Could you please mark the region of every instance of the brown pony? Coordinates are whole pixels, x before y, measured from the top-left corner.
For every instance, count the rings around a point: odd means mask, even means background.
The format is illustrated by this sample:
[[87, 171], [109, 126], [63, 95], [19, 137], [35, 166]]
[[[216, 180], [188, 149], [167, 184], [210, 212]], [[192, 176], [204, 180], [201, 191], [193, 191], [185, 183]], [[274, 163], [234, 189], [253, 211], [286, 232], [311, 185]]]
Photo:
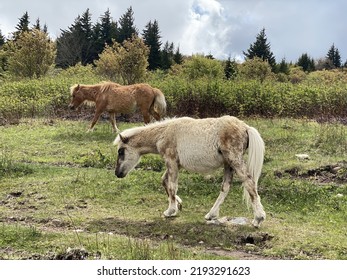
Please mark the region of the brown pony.
[[154, 88], [147, 84], [137, 84], [125, 86], [110, 82], [104, 82], [99, 84], [89, 85], [83, 85], [81, 84], [75, 85], [70, 88], [72, 99], [69, 105], [69, 108], [74, 109], [78, 108], [82, 103], [87, 102], [95, 103], [96, 108], [94, 117], [88, 131], [92, 131], [101, 114], [105, 111], [109, 113], [109, 117], [113, 130], [114, 131], [119, 132], [115, 122], [115, 115], [121, 113], [132, 113], [138, 107], [142, 114], [146, 124], [150, 122], [150, 114], [157, 120], [160, 120], [166, 111], [166, 102], [163, 94], [159, 89]]

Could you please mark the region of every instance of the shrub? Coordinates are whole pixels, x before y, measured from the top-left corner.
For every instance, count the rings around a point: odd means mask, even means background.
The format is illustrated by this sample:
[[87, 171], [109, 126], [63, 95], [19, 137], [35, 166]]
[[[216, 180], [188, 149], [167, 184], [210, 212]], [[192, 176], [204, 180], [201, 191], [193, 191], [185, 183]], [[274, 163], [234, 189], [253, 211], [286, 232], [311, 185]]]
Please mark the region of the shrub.
[[272, 74], [271, 67], [267, 61], [263, 61], [261, 58], [255, 57], [253, 59], [249, 59], [247, 60], [238, 67], [238, 74], [241, 79], [250, 80], [258, 80], [262, 82], [266, 79], [272, 77]]
[[148, 63], [149, 48], [144, 44], [143, 40], [134, 36], [130, 39], [126, 40], [121, 44], [114, 42], [112, 46], [106, 46], [105, 50], [99, 55], [99, 60], [95, 62], [97, 69], [98, 73], [104, 75], [110, 79], [115, 80], [119, 77], [121, 77], [124, 84], [133, 84], [142, 81], [145, 76]]
[[224, 69], [222, 64], [220, 61], [208, 58], [201, 55], [194, 55], [190, 58], [185, 60], [182, 67], [183, 69], [183, 73], [184, 77], [190, 80], [194, 80], [203, 78], [212, 79], [220, 79], [224, 78]]
[[34, 28], [31, 32], [22, 32], [17, 40], [8, 42], [7, 44], [8, 66], [9, 71], [16, 76], [34, 78], [38, 78], [46, 74], [51, 67], [53, 66], [56, 54], [55, 44], [49, 38], [47, 34]]

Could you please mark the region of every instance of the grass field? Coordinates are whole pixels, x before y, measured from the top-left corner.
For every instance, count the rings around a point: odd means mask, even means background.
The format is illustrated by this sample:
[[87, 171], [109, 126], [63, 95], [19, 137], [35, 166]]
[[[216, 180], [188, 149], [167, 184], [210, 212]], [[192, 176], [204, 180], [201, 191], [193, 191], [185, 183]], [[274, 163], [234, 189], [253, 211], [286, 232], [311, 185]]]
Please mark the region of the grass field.
[[[222, 171], [206, 176], [181, 171], [178, 192], [183, 201], [183, 209], [177, 218], [167, 220], [161, 215], [167, 206], [167, 198], [160, 179], [164, 169], [163, 163], [159, 157], [152, 155], [144, 157], [136, 170], [123, 180], [113, 176], [117, 150], [111, 145], [115, 137], [108, 123], [100, 122], [93, 133], [86, 133], [88, 122], [53, 119], [22, 119], [18, 125], [0, 126], [0, 259], [217, 259], [347, 259], [347, 127], [334, 123], [321, 124], [307, 120], [275, 119], [249, 119], [245, 121], [260, 130], [266, 145], [266, 153], [263, 171], [259, 184], [259, 192], [268, 218], [258, 230], [249, 225], [222, 225], [208, 224], [203, 220], [218, 195], [222, 177]], [[221, 209], [221, 216], [252, 218], [252, 214], [243, 203], [240, 184], [237, 179]], [[310, 159], [300, 160], [294, 155], [303, 153], [308, 154]], [[137, 124], [119, 123], [120, 130]]]

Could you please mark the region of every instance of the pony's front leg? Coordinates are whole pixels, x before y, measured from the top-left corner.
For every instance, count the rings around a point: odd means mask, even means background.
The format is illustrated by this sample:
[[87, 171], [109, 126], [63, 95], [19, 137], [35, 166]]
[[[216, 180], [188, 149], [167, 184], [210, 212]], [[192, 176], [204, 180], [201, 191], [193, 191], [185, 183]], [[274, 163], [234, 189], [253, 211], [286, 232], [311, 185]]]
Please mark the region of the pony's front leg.
[[90, 126], [88, 130], [88, 132], [92, 132], [94, 128], [94, 127], [97, 122], [99, 118], [102, 113], [102, 110], [96, 110], [96, 111]]
[[233, 177], [233, 171], [231, 167], [227, 164], [225, 164], [224, 169], [224, 174], [222, 186], [220, 193], [212, 208], [211, 209], [208, 214], [204, 215], [206, 220], [210, 220], [217, 219], [219, 216], [219, 212], [220, 206], [224, 201], [229, 191], [231, 182]]
[[[169, 198], [168, 183], [168, 174], [167, 169], [162, 177], [162, 184]], [[177, 207], [180, 210], [182, 210], [182, 200], [176, 193], [175, 199], [176, 197]]]
[[176, 195], [177, 191], [178, 183], [178, 166], [176, 162], [172, 161], [171, 162], [167, 162], [167, 170], [164, 175], [163, 178], [163, 184], [166, 189], [168, 196], [169, 205], [167, 210], [165, 211], [164, 212], [164, 216], [167, 217], [172, 217], [177, 215], [179, 209], [179, 205], [182, 202], [180, 198]]

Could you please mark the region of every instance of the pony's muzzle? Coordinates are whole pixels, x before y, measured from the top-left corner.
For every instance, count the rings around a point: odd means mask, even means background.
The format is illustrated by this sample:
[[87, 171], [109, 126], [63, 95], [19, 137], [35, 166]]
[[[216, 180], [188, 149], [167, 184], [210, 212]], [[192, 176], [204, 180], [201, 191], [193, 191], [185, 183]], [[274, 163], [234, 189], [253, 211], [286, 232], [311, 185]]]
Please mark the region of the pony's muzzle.
[[127, 174], [122, 171], [116, 169], [115, 174], [118, 178], [124, 178], [126, 175]]

